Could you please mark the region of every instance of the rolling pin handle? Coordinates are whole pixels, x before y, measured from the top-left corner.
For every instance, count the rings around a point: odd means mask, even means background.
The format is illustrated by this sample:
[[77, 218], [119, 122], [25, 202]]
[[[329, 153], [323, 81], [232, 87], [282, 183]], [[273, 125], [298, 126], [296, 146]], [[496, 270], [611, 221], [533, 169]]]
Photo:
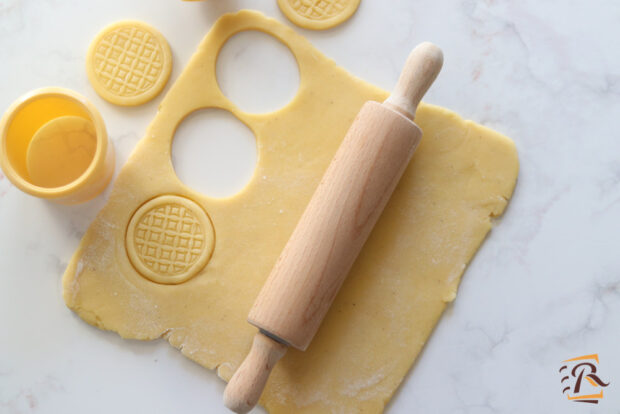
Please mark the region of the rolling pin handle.
[[412, 50], [401, 73], [397, 84], [392, 93], [384, 103], [384, 105], [403, 114], [405, 116], [413, 121], [415, 117], [416, 110], [419, 103], [439, 73], [443, 64], [443, 54], [440, 48], [429, 42], [423, 42]]
[[286, 352], [287, 346], [267, 336], [260, 332], [255, 335], [250, 352], [232, 377], [225, 389], [224, 394], [224, 403], [227, 408], [238, 414], [244, 414], [250, 411], [257, 403], [273, 367], [282, 357]]

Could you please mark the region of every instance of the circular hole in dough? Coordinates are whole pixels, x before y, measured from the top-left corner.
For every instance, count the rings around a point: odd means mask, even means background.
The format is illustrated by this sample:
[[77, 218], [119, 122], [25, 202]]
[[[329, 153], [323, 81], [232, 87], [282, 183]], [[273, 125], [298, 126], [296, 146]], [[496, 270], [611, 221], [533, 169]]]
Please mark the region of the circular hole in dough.
[[186, 185], [199, 192], [212, 197], [229, 197], [241, 191], [251, 179], [254, 173], [257, 161], [257, 150], [255, 136], [249, 128], [228, 111], [217, 109], [203, 109], [192, 113], [180, 124], [176, 130], [172, 146], [172, 161], [174, 169], [179, 179]]
[[216, 73], [218, 84], [224, 95], [243, 111], [253, 113], [262, 113], [271, 112], [283, 107], [294, 98], [299, 87], [300, 77], [297, 63], [290, 49], [273, 36], [253, 30], [247, 30], [239, 33], [231, 37], [224, 45], [219, 54], [216, 65]]

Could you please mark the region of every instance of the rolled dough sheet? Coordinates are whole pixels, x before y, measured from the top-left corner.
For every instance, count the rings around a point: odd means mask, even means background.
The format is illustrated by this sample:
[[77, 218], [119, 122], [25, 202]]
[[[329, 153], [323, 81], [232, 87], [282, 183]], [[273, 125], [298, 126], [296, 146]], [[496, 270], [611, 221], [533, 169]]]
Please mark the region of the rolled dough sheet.
[[[256, 12], [244, 11], [219, 18], [161, 104], [159, 112], [120, 173], [108, 201], [85, 234], [63, 277], [65, 303], [87, 322], [127, 338], [149, 340], [162, 337], [188, 357], [228, 380], [248, 352], [255, 329], [246, 322], [247, 313], [351, 122], [366, 100], [384, 100], [388, 93], [347, 73], [291, 29]], [[309, 349], [304, 353], [291, 349], [273, 371], [260, 403], [271, 413], [380, 413], [421, 351], [447, 303], [454, 300], [461, 275], [492, 226], [492, 219], [502, 213], [517, 181], [518, 159], [512, 140], [440, 107], [424, 104], [418, 109], [417, 122], [425, 134], [418, 150]], [[170, 158], [171, 144], [176, 127], [192, 110], [215, 107], [230, 111], [256, 134], [259, 158], [255, 174], [245, 189], [232, 198], [214, 199], [195, 192], [177, 179]], [[219, 50], [229, 37], [243, 30], [258, 30], [271, 34], [290, 48], [299, 64], [301, 84], [297, 96], [281, 110], [266, 114], [243, 113], [221, 93], [216, 81], [215, 64]], [[179, 217], [194, 226], [186, 240], [166, 233], [167, 226], [179, 226]], [[170, 276], [170, 284], [162, 284], [140, 274], [132, 263], [137, 260], [163, 278]], [[210, 223], [200, 228], [200, 209], [207, 213]], [[134, 243], [132, 260], [127, 256], [126, 243]], [[133, 229], [127, 239], [129, 222], [147, 227]], [[195, 265], [205, 255], [209, 256], [203, 269]], [[188, 242], [197, 254], [186, 256]], [[171, 194], [189, 202], [176, 203]], [[156, 200], [152, 209], [139, 208]], [[172, 254], [178, 260], [169, 267]], [[211, 230], [216, 235], [205, 243]], [[144, 241], [153, 239], [151, 249]]]

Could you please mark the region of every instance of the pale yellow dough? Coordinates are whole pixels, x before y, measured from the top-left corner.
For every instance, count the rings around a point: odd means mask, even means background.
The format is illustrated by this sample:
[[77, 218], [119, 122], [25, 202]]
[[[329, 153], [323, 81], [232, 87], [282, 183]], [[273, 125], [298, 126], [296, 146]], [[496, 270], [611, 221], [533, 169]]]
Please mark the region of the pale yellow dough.
[[149, 101], [159, 94], [166, 84], [171, 73], [172, 61], [171, 51], [167, 41], [161, 33], [153, 27], [143, 22], [131, 20], [114, 23], [104, 28], [92, 41], [87, 52], [86, 63], [87, 74], [92, 86], [101, 97], [114, 104], [126, 106], [133, 106], [142, 104]]
[[303, 28], [314, 30], [323, 30], [335, 27], [349, 19], [355, 13], [359, 6], [361, 0], [278, 0], [278, 5], [283, 14], [290, 20], [297, 25]]
[[[347, 73], [286, 26], [255, 12], [243, 11], [218, 20], [162, 103], [160, 110], [117, 179], [108, 202], [87, 231], [63, 277], [65, 303], [88, 322], [126, 337], [147, 340], [163, 337], [185, 355], [228, 380], [248, 352], [256, 329], [245, 322], [249, 309], [352, 120], [366, 100], [383, 100], [388, 93]], [[260, 403], [271, 413], [380, 413], [419, 354], [447, 303], [454, 300], [461, 275], [492, 225], [492, 218], [502, 213], [515, 185], [519, 163], [512, 140], [439, 107], [422, 104], [415, 119], [425, 133], [416, 154], [309, 349], [304, 353], [290, 349], [273, 372]], [[229, 110], [256, 133], [259, 159], [253, 179], [240, 194], [228, 199], [211, 199], [190, 189], [177, 179], [170, 158], [171, 144], [176, 126], [193, 110], [211, 107]], [[213, 253], [203, 270], [183, 283], [167, 285], [153, 282], [135, 271], [125, 250], [126, 228], [135, 211], [148, 201], [169, 193], [195, 201], [207, 213], [215, 233]], [[297, 97], [283, 109], [269, 114], [249, 114], [240, 110], [221, 93], [216, 82], [215, 63], [219, 49], [232, 34], [253, 29], [268, 32], [290, 47], [299, 64], [301, 83]]]

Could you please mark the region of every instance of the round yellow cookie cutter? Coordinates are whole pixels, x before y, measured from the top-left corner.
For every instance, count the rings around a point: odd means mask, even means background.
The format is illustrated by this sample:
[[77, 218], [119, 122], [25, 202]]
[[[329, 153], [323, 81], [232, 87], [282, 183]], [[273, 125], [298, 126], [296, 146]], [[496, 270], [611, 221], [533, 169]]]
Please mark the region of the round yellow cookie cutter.
[[[68, 89], [51, 87], [33, 91], [22, 97], [11, 105], [0, 121], [0, 166], [9, 180], [22, 191], [35, 196], [65, 204], [73, 204], [86, 201], [96, 196], [107, 186], [113, 175], [115, 163], [113, 146], [109, 142], [104, 122], [97, 109], [81, 95]], [[45, 161], [40, 148], [30, 148], [34, 137], [43, 136], [36, 146], [45, 140], [46, 146], [54, 136], [50, 131], [61, 129], [68, 123], [72, 125], [75, 117], [85, 119], [88, 133], [81, 135], [89, 139], [94, 134], [94, 152], [91, 147], [93, 143], [88, 143], [87, 156], [83, 153], [84, 148], [77, 148], [80, 158], [76, 161], [76, 147], [84, 145], [71, 137], [67, 140], [59, 133], [55, 133], [66, 150], [59, 149], [52, 154], [56, 158], [45, 165], [39, 164]], [[62, 165], [64, 160], [68, 163], [78, 161], [84, 163], [85, 169], [77, 178], [74, 166], [66, 168], [67, 179], [63, 185], [53, 186], [33, 180], [32, 176], [41, 175], [41, 171], [31, 175], [32, 168], [55, 168]], [[91, 162], [84, 162], [84, 156], [92, 157]]]
[[285, 16], [295, 24], [303, 28], [314, 30], [325, 30], [337, 26], [350, 18], [355, 12], [359, 6], [361, 0], [277, 0], [278, 5]]
[[168, 81], [171, 72], [172, 58], [170, 47], [163, 35], [153, 27], [140, 21], [128, 20], [114, 23], [105, 27], [90, 44], [87, 54], [86, 63], [87, 75], [95, 91], [103, 98], [111, 103], [124, 106], [133, 106], [142, 104], [152, 99], [160, 93]]

